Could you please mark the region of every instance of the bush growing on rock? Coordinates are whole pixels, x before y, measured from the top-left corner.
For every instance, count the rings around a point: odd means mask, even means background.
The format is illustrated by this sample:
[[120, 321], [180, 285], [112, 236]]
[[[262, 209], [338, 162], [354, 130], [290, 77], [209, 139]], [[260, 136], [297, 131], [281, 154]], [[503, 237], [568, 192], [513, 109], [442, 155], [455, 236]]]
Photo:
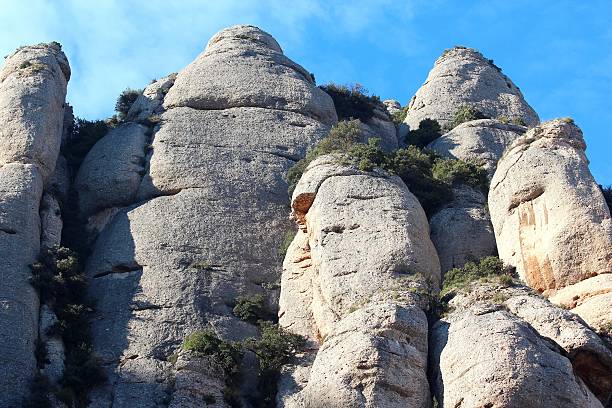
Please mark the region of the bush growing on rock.
[[194, 332], [185, 338], [183, 345], [183, 350], [191, 351], [195, 353], [213, 357], [228, 375], [235, 374], [238, 372], [243, 353], [243, 349], [241, 343], [230, 342], [224, 341], [219, 338], [210, 330], [200, 330]]
[[464, 184], [480, 189], [485, 194], [487, 194], [489, 184], [486, 170], [472, 163], [455, 159], [449, 159], [435, 158], [432, 168], [432, 174], [434, 178], [450, 185], [457, 183]]
[[358, 119], [365, 123], [373, 117], [375, 108], [381, 104], [380, 100], [378, 96], [369, 96], [368, 91], [359, 84], [348, 86], [331, 83], [318, 87], [331, 96], [334, 103], [339, 120], [343, 120]]
[[126, 117], [129, 110], [138, 97], [144, 91], [141, 89], [135, 89], [127, 88], [120, 94], [116, 102], [115, 107], [115, 111], [118, 112], [119, 119], [122, 120]]
[[469, 262], [460, 268], [453, 268], [445, 273], [441, 295], [443, 296], [454, 290], [464, 290], [468, 288], [470, 283], [477, 281], [496, 281], [503, 284], [508, 285], [512, 284], [515, 272], [514, 269], [504, 265], [498, 257], [490, 256], [481, 259], [477, 262]]
[[464, 104], [459, 107], [454, 113], [452, 121], [445, 126], [445, 130], [448, 131], [465, 122], [481, 119], [488, 119], [489, 117], [470, 105]]
[[106, 135], [109, 130], [109, 126], [105, 121], [101, 120], [90, 121], [85, 119], [76, 118], [71, 130], [70, 135], [66, 143], [62, 147], [62, 152], [74, 173], [81, 164], [87, 154], [99, 139]]
[[239, 318], [250, 323], [255, 323], [266, 318], [268, 314], [265, 307], [265, 301], [263, 295], [259, 294], [248, 296], [238, 296], [236, 299], [237, 303], [233, 309], [234, 314]]
[[422, 148], [426, 147], [428, 144], [442, 135], [441, 130], [439, 123], [435, 120], [427, 118], [421, 121], [418, 129], [410, 130], [406, 137], [405, 144], [416, 146]]
[[358, 120], [352, 120], [348, 121], [342, 121], [333, 126], [327, 137], [322, 140], [316, 145], [308, 151], [305, 158], [298, 161], [295, 165], [291, 167], [287, 173], [287, 179], [289, 186], [289, 193], [291, 194], [306, 168], [312, 161], [321, 155], [338, 152], [345, 152], [353, 145], [359, 141], [361, 132], [360, 124]]
[[405, 106], [405, 107], [398, 111], [393, 113], [391, 116], [391, 118], [393, 122], [396, 126], [398, 126], [403, 123], [403, 122], [407, 115], [408, 110], [408, 106]]
[[42, 303], [49, 305], [57, 317], [57, 321], [49, 330], [48, 335], [61, 335], [66, 351], [64, 375], [60, 381], [61, 388], [55, 392], [59, 399], [70, 406], [80, 407], [87, 405], [87, 394], [92, 387], [104, 381], [105, 377], [100, 365], [98, 358], [93, 355], [89, 327], [89, 316], [92, 310], [91, 306], [85, 298], [87, 283], [76, 253], [68, 248], [57, 246], [41, 253], [38, 262], [31, 266], [32, 272], [31, 284], [37, 291]]

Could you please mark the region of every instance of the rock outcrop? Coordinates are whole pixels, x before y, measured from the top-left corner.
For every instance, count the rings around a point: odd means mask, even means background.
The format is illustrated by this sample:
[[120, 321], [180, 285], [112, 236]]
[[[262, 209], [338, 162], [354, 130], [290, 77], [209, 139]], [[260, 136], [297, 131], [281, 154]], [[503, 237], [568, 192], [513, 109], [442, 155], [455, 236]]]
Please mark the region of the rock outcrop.
[[486, 198], [481, 190], [466, 185], [458, 185], [453, 188], [454, 198], [452, 202], [445, 206], [433, 215], [430, 220], [431, 239], [435, 246], [440, 260], [442, 273], [456, 267], [462, 267], [466, 262], [497, 254], [497, 249], [493, 229], [486, 206]]
[[491, 178], [495, 171], [498, 161], [507, 147], [516, 139], [527, 131], [526, 127], [518, 125], [503, 123], [497, 120], [489, 119], [482, 119], [463, 123], [430, 143], [427, 147], [443, 156], [473, 162], [483, 167], [488, 173]]
[[558, 308], [523, 287], [475, 283], [467, 290], [459, 292], [450, 302], [451, 312], [433, 326], [431, 353], [433, 372], [433, 386], [437, 400], [442, 406], [497, 407], [603, 407], [610, 403], [612, 371], [612, 352], [592, 330], [573, 314]]
[[[316, 87], [307, 71], [284, 56], [272, 36], [252, 26], [236, 26], [215, 34], [200, 57], [177, 75], [172, 86], [152, 84], [163, 91], [144, 91], [155, 107], [139, 107], [138, 111], [160, 115], [150, 126], [152, 135], [144, 166], [146, 172], [138, 184], [142, 149], [140, 125], [130, 124], [125, 145], [108, 147], [112, 133], [103, 138], [90, 152], [91, 167], [113, 166], [98, 177], [94, 171], [78, 174], [83, 191], [88, 191], [81, 203], [91, 203], [100, 231], [86, 269], [92, 281], [90, 291], [98, 306], [92, 323], [95, 351], [101, 356], [109, 375], [108, 385], [93, 392], [93, 406], [163, 407], [171, 400], [174, 406], [201, 406], [203, 395], [219, 395], [219, 376], [197, 362], [171, 361], [187, 334], [210, 327], [223, 339], [240, 340], [257, 334], [256, 327], [232, 315], [237, 295], [262, 293], [273, 306], [275, 294], [262, 287], [279, 281], [282, 258], [280, 249], [284, 235], [293, 228], [286, 217], [289, 202], [285, 174], [291, 165], [305, 155], [306, 149], [324, 137], [337, 117], [330, 97]], [[120, 197], [103, 199], [105, 189], [115, 183], [114, 174], [123, 182]], [[163, 99], [161, 112], [157, 98]], [[123, 208], [99, 208], [119, 205]]]
[[[300, 228], [285, 258], [281, 287], [279, 323], [287, 329], [309, 339], [316, 355], [304, 358], [313, 363], [299, 366], [285, 374], [295, 380], [282, 380], [278, 406], [291, 407], [344, 407], [397, 406], [420, 407], [429, 404], [429, 392], [426, 374], [427, 337], [426, 298], [423, 294], [440, 284], [440, 268], [436, 252], [429, 238], [429, 230], [425, 214], [417, 200], [399, 178], [389, 176], [382, 172], [365, 173], [338, 163], [338, 156], [324, 156], [311, 163], [296, 187], [292, 200], [292, 213]], [[284, 388], [282, 384], [293, 384], [293, 389]]]
[[[602, 287], [602, 281], [612, 280], [612, 219], [602, 194], [589, 171], [582, 131], [570, 120], [553, 120], [531, 130], [514, 142], [501, 159], [492, 181], [489, 196], [489, 205], [500, 257], [505, 262], [516, 267], [520, 275], [528, 285], [548, 295], [554, 295], [556, 291], [564, 288], [565, 293], [576, 291], [573, 307], [588, 301], [592, 302], [602, 295], [610, 306], [609, 291], [604, 289], [603, 293], [586, 283], [572, 290], [567, 287], [601, 274], [597, 286]], [[602, 308], [598, 305], [599, 314], [609, 319], [609, 308]], [[585, 293], [577, 294], [589, 285], [593, 290], [588, 297]], [[583, 316], [590, 322], [595, 322], [590, 312]]]
[[520, 91], [500, 69], [476, 50], [463, 47], [455, 47], [444, 52], [435, 63], [425, 82], [410, 101], [405, 123], [412, 129], [418, 128], [420, 121], [427, 118], [436, 120], [442, 125], [448, 124], [459, 107], [463, 105], [468, 105], [478, 110], [490, 118], [497, 118], [520, 119], [530, 126], [536, 125], [539, 121], [538, 115], [525, 101]]
[[[28, 390], [28, 385], [35, 372], [36, 366], [34, 352], [38, 331], [39, 301], [34, 289], [29, 283], [31, 272], [29, 267], [37, 258], [41, 244], [41, 218], [39, 213], [41, 198], [54, 170], [60, 147], [64, 114], [64, 104], [67, 82], [70, 77], [70, 68], [58, 43], [22, 47], [8, 57], [0, 74], [0, 273], [3, 282], [0, 291], [0, 398], [0, 407], [21, 407]], [[53, 203], [47, 202], [49, 211], [42, 210], [45, 244], [54, 239], [57, 225], [51, 219], [54, 212]]]

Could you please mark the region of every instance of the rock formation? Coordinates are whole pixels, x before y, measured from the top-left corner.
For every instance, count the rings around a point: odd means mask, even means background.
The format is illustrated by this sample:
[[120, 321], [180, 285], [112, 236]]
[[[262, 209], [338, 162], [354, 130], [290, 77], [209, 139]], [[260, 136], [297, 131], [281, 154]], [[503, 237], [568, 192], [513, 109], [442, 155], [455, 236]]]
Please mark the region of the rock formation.
[[462, 267], [466, 262], [496, 254], [497, 250], [493, 230], [488, 212], [486, 208], [486, 198], [481, 190], [465, 185], [460, 185], [453, 188], [454, 197], [453, 201], [434, 214], [430, 219], [431, 239], [435, 246], [440, 260], [442, 273], [456, 267]]
[[492, 178], [498, 161], [507, 147], [517, 138], [527, 131], [527, 127], [511, 124], [503, 123], [497, 120], [489, 119], [483, 119], [465, 122], [430, 143], [427, 147], [443, 156], [476, 163], [484, 168]]
[[553, 306], [547, 301], [538, 297], [525, 287], [475, 283], [466, 290], [460, 290], [450, 302], [451, 312], [433, 326], [431, 358], [434, 371], [433, 388], [440, 406], [493, 407], [570, 407], [603, 407], [612, 402], [612, 352], [584, 322], [571, 313]]
[[282, 258], [279, 250], [284, 234], [292, 229], [286, 216], [289, 202], [284, 176], [288, 168], [305, 154], [307, 148], [325, 136], [337, 117], [330, 97], [316, 87], [307, 71], [284, 56], [272, 36], [252, 26], [235, 26], [214, 35], [202, 55], [177, 75], [173, 83], [151, 84], [127, 116], [137, 118], [144, 112], [160, 116], [149, 122], [151, 141], [140, 124], [128, 123], [110, 132], [90, 151], [78, 175], [81, 209], [87, 214], [98, 211], [97, 229], [101, 229], [86, 269], [91, 281], [91, 293], [98, 303], [93, 328], [95, 351], [102, 357], [109, 374], [108, 385], [93, 393], [93, 406], [167, 406], [187, 406], [202, 404], [203, 390], [190, 393], [188, 385], [179, 392], [172, 386], [189, 380], [176, 371], [193, 370], [199, 373], [201, 384], [217, 384], [220, 378], [206, 380], [206, 371], [183, 362], [175, 366], [169, 357], [178, 351], [186, 334], [211, 327], [221, 338], [239, 340], [257, 334], [256, 327], [233, 316], [232, 309], [237, 295], [263, 293], [271, 305], [275, 304], [274, 294], [261, 287], [279, 280]]
[[412, 129], [418, 128], [420, 121], [427, 118], [436, 120], [442, 125], [449, 123], [457, 109], [463, 105], [469, 105], [491, 118], [521, 119], [529, 126], [536, 125], [539, 121], [537, 114], [524, 100], [520, 91], [500, 69], [476, 50], [463, 47], [455, 47], [444, 52], [435, 63], [425, 82], [410, 101], [407, 115], [404, 122]]
[[41, 221], [44, 229], [42, 233], [43, 245], [48, 245], [57, 238], [57, 223], [52, 219], [57, 207], [52, 195], [46, 193], [42, 208], [41, 201], [45, 187], [49, 186], [59, 152], [62, 134], [66, 88], [70, 75], [70, 67], [58, 43], [22, 47], [8, 57], [0, 74], [0, 276], [2, 280], [0, 297], [0, 407], [19, 407], [27, 395], [28, 385], [35, 373], [36, 363], [34, 356], [35, 342], [38, 336], [39, 301], [34, 289], [29, 283], [31, 272], [29, 267], [37, 258], [41, 245]]
[[419, 407], [428, 405], [429, 393], [426, 372], [427, 338], [427, 320], [423, 311], [425, 301], [419, 294], [439, 285], [440, 269], [435, 250], [430, 240], [427, 222], [421, 206], [399, 178], [389, 176], [381, 172], [365, 173], [338, 163], [339, 157], [325, 156], [311, 163], [295, 189], [292, 200], [292, 213], [300, 228], [286, 255], [281, 285], [279, 323], [289, 330], [307, 337], [318, 351], [310, 368], [298, 367], [293, 380], [283, 382], [299, 386], [280, 391], [279, 405], [286, 407], [402, 406]]
[[[570, 120], [553, 120], [531, 130], [514, 142], [501, 159], [492, 181], [489, 196], [489, 205], [497, 242], [500, 258], [517, 269], [521, 277], [533, 288], [548, 295], [560, 290], [559, 299], [573, 299], [562, 303], [570, 307], [583, 306], [581, 310], [586, 310], [583, 317], [594, 324], [600, 318], [594, 318], [585, 303], [597, 304], [596, 309], [601, 316], [609, 318], [609, 309], [601, 308], [603, 302], [610, 306], [609, 281], [612, 277], [612, 219], [602, 194], [590, 173], [584, 151], [586, 147], [580, 129]], [[595, 285], [587, 283], [588, 278], [598, 280]]]
[[[87, 152], [72, 154], [81, 132], [65, 97], [71, 69], [58, 43], [22, 47], [8, 57], [0, 75], [0, 350], [0, 408], [22, 407], [31, 396], [48, 399], [54, 408], [66, 408], [58, 399], [75, 391], [65, 384], [74, 366], [75, 345], [61, 331], [69, 309], [92, 324], [83, 324], [83, 339], [91, 332], [93, 350], [108, 378], [89, 381], [73, 406], [94, 408], [275, 407], [291, 408], [392, 407], [430, 408], [436, 399], [439, 407], [612, 407], [612, 218], [601, 192], [590, 173], [581, 131], [568, 119], [551, 121], [529, 129], [511, 122], [536, 126], [539, 120], [516, 86], [492, 63], [475, 50], [458, 47], [443, 53], [410, 104], [405, 122], [397, 128], [392, 119], [403, 113], [397, 100], [359, 99], [374, 111], [343, 106], [342, 118], [361, 111], [361, 142], [380, 136], [382, 150], [390, 152], [401, 146], [406, 131], [427, 117], [448, 126], [458, 108], [467, 105], [493, 118], [461, 123], [427, 146], [442, 156], [475, 162], [492, 176], [489, 194], [456, 181], [453, 198], [428, 219], [419, 202], [399, 176], [367, 165], [375, 162], [394, 169], [410, 184], [411, 169], [431, 160], [422, 154], [386, 155], [379, 150], [354, 144], [354, 130], [347, 151], [322, 156], [290, 172], [292, 183], [304, 171], [290, 198], [286, 172], [328, 134], [338, 117], [331, 97], [315, 85], [312, 74], [285, 56], [277, 42], [263, 30], [243, 25], [221, 30], [187, 68], [150, 83], [110, 126]], [[71, 293], [58, 257], [51, 265], [32, 265], [43, 250], [74, 252], [56, 247], [73, 243], [86, 257], [87, 293], [96, 304], [93, 313]], [[63, 282], [66, 310], [57, 308], [59, 298], [41, 290], [41, 302], [29, 279], [44, 267], [57, 270], [54, 280]], [[246, 346], [233, 357], [186, 346], [198, 330], [227, 347]], [[241, 301], [256, 298], [267, 321], [278, 315], [280, 328], [241, 315]], [[304, 336], [307, 345], [286, 351], [278, 338], [265, 336], [271, 326], [277, 335]], [[283, 359], [266, 377], [265, 358], [255, 346], [265, 340], [273, 357]], [[495, 252], [531, 289], [510, 277], [511, 270], [493, 258], [454, 269]], [[97, 375], [95, 359], [85, 350], [86, 361]]]

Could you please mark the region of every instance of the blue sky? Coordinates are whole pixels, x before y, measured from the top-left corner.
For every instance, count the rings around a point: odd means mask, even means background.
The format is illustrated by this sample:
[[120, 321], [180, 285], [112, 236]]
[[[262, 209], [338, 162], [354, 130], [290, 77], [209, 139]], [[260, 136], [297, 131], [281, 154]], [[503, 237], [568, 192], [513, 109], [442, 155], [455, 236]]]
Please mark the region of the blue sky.
[[405, 105], [424, 80], [433, 63], [445, 48], [461, 45], [477, 48], [496, 63], [520, 88], [542, 119], [571, 116], [584, 131], [588, 147], [587, 152], [595, 178], [602, 184], [612, 184], [612, 43], [612, 1], [575, 1], [491, 0], [487, 1], [397, 0], [261, 0], [95, 0], [0, 0], [0, 55], [6, 55], [19, 45], [55, 40], [63, 44], [73, 70], [68, 97], [78, 116], [91, 119], [111, 116], [117, 95], [126, 87], [141, 88], [151, 80], [179, 70], [194, 59], [214, 33], [227, 26], [244, 23], [255, 24], [274, 35], [287, 55], [315, 74], [318, 82], [359, 83], [384, 99], [395, 98]]

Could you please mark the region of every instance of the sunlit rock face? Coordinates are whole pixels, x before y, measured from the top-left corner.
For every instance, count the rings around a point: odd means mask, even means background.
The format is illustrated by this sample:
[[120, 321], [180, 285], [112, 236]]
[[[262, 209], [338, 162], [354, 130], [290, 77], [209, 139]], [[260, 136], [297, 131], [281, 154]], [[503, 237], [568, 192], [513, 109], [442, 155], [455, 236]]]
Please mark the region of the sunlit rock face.
[[[235, 26], [217, 33], [197, 59], [176, 75], [151, 84], [128, 113], [128, 120], [144, 122], [148, 129], [131, 122], [111, 131], [90, 151], [78, 176], [82, 209], [90, 218], [91, 231], [100, 231], [88, 261], [87, 273], [91, 280], [91, 294], [97, 302], [96, 315], [92, 321], [95, 351], [101, 356], [109, 376], [107, 384], [92, 393], [92, 406], [139, 407], [200, 406], [205, 395], [219, 395], [220, 371], [200, 368], [201, 363], [176, 363], [170, 357], [179, 351], [185, 337], [196, 330], [211, 329], [224, 339], [239, 340], [258, 334], [255, 326], [237, 319], [231, 311], [239, 294], [263, 294], [270, 309], [275, 310], [278, 291], [266, 289], [280, 280], [283, 238], [294, 229], [288, 219], [289, 201], [285, 172], [306, 153], [306, 149], [324, 137], [337, 118], [331, 98], [315, 86], [307, 71], [283, 55], [280, 47], [270, 35], [253, 26]], [[205, 388], [190, 392], [190, 381]], [[183, 366], [195, 373], [192, 379]], [[116, 185], [115, 194], [106, 194]], [[224, 398], [217, 398], [220, 407]]]
[[444, 52], [435, 63], [425, 82], [410, 101], [407, 115], [404, 122], [412, 129], [418, 128], [420, 121], [427, 118], [436, 120], [443, 126], [452, 121], [454, 113], [463, 105], [468, 105], [478, 110], [486, 116], [494, 119], [503, 117], [513, 120], [519, 119], [529, 126], [535, 125], [540, 122], [538, 116], [525, 100], [521, 92], [512, 82], [492, 61], [487, 59], [479, 52], [473, 49], [462, 47], [455, 47]]
[[[601, 306], [610, 305], [609, 279], [612, 275], [612, 222], [609, 211], [602, 194], [589, 170], [582, 133], [571, 120], [554, 120], [530, 130], [511, 145], [500, 161], [492, 181], [489, 196], [489, 205], [497, 242], [500, 258], [517, 268], [520, 275], [530, 286], [547, 295], [554, 295], [551, 299], [572, 308], [596, 327], [609, 318], [609, 308]], [[596, 285], [588, 284], [589, 278], [599, 280]]]
[[[0, 407], [19, 407], [28, 393], [30, 381], [35, 374], [36, 364], [34, 353], [38, 330], [39, 300], [33, 288], [29, 283], [31, 272], [29, 267], [37, 258], [41, 243], [41, 219], [39, 211], [44, 188], [49, 185], [58, 157], [62, 135], [66, 89], [70, 74], [70, 67], [58, 43], [22, 47], [7, 57], [0, 75], [0, 277], [2, 281], [0, 292], [0, 391]], [[46, 244], [57, 237], [57, 220], [52, 219], [53, 214], [43, 212], [43, 238]], [[46, 204], [55, 205], [49, 195]]]

